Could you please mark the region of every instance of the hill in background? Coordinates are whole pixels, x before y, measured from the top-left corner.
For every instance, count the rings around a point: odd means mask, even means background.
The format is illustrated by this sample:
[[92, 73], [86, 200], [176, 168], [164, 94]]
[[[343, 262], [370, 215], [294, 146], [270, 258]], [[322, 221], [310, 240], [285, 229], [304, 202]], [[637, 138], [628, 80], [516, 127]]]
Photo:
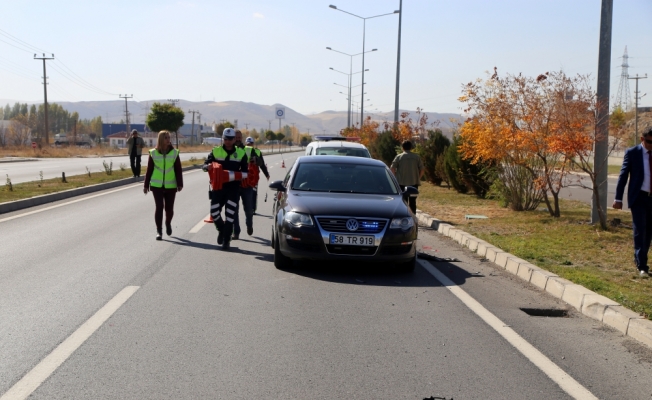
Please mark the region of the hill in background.
[[[285, 119], [281, 120], [281, 125], [294, 125], [302, 133], [334, 135], [347, 125], [347, 111], [327, 111], [310, 115], [304, 115], [282, 104], [264, 105], [247, 102], [236, 101], [216, 102], [210, 101], [196, 102], [181, 100], [177, 104], [186, 114], [184, 124], [192, 124], [192, 115], [189, 110], [199, 111], [202, 124], [208, 124], [208, 126], [226, 120], [233, 122], [237, 120], [237, 126], [242, 129], [271, 129], [275, 131], [279, 128], [279, 121], [275, 117], [276, 107], [285, 107]], [[56, 102], [70, 112], [77, 111], [82, 119], [89, 119], [101, 116], [104, 123], [116, 123], [125, 119], [125, 102], [121, 99], [112, 101]], [[129, 101], [128, 105], [131, 123], [144, 123], [149, 109], [154, 102], [167, 102], [167, 100], [151, 100], [149, 101]], [[428, 112], [428, 123], [440, 121], [439, 127], [450, 136], [451, 120], [462, 121], [462, 116], [458, 114]], [[374, 120], [380, 122], [393, 121], [393, 112], [368, 114]], [[412, 110], [400, 110], [409, 112], [413, 120], [417, 119], [416, 112]], [[353, 122], [359, 121], [359, 114], [353, 116]], [[195, 114], [195, 124], [199, 124], [199, 115]], [[8, 101], [1, 104], [9, 102], [12, 107], [13, 103]]]

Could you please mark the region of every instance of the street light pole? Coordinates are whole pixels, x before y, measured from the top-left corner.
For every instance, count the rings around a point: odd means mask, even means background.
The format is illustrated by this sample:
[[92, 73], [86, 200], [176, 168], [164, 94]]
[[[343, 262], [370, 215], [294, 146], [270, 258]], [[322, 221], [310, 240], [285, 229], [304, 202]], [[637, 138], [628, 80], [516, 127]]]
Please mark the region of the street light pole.
[[[363, 53], [351, 54], [332, 49], [331, 47], [326, 47], [327, 50], [330, 50], [350, 57], [350, 65], [349, 82], [348, 97], [351, 98], [352, 82], [352, 75], [355, 73], [352, 73], [352, 58], [355, 56], [363, 54]], [[352, 113], [352, 109], [350, 101], [348, 104], [347, 127], [351, 127]], [[372, 50], [365, 52], [366, 53], [377, 51], [377, 48], [372, 49]], [[335, 70], [331, 67], [330, 69], [334, 70], [334, 71], [342, 73], [343, 72]], [[359, 73], [361, 72], [356, 72]]]
[[[398, 10], [393, 11], [395, 12], [390, 13], [382, 14], [369, 17], [362, 17], [358, 15], [339, 9], [334, 5], [329, 5], [329, 8], [336, 9], [334, 10], [340, 11], [358, 18], [363, 20], [363, 39], [362, 62], [362, 68], [363, 72], [362, 77], [362, 86], [361, 93], [364, 93], [364, 65], [365, 41], [366, 19], [376, 18], [378, 17], [395, 14], [399, 14], [401, 12]], [[364, 105], [362, 101], [361, 106], [360, 114], [361, 122], [361, 127], [364, 122]]]
[[398, 41], [396, 77], [395, 103], [394, 122], [395, 127], [398, 123], [399, 111], [399, 93], [400, 71], [400, 64], [401, 42], [401, 32], [402, 10], [402, 0], [400, 0], [399, 11], [398, 37]]

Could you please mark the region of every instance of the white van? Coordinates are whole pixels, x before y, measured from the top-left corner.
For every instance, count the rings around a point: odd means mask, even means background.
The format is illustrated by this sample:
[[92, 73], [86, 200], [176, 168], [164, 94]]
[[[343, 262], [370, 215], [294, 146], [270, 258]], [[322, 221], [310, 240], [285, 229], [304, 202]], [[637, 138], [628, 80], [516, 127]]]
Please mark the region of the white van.
[[203, 145], [220, 146], [222, 143], [222, 138], [214, 137], [208, 137], [204, 138], [202, 143]]
[[336, 139], [330, 138], [325, 140], [321, 139], [324, 137], [319, 137], [320, 140], [313, 141], [307, 145], [305, 153], [306, 156], [320, 155], [335, 155], [371, 158], [371, 156], [366, 146], [360, 143], [347, 141], [342, 138], [337, 137]]

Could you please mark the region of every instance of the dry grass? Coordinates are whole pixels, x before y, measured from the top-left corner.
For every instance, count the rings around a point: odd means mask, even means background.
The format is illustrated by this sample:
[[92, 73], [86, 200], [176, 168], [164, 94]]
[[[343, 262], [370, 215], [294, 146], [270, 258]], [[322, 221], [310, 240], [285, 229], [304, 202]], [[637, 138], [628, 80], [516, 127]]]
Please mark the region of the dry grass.
[[[633, 243], [631, 225], [631, 216], [629, 212], [609, 209], [608, 219], [619, 218], [623, 223], [604, 232], [590, 223], [590, 206], [576, 201], [561, 201], [562, 218], [553, 218], [545, 211], [517, 212], [501, 207], [497, 201], [480, 199], [472, 195], [463, 195], [448, 189], [426, 184], [420, 187], [419, 208], [432, 216], [456, 226], [506, 251], [531, 262], [536, 265], [612, 299], [650, 318], [652, 314], [652, 278], [638, 278], [633, 260]], [[464, 219], [467, 214], [486, 215], [488, 219]]]

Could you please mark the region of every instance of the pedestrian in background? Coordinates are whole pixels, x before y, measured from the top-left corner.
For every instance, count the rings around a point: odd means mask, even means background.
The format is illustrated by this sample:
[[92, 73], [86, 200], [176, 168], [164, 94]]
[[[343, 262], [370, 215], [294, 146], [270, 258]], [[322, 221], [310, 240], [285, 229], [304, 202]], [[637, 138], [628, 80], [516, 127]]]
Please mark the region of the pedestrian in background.
[[181, 191], [183, 187], [183, 183], [181, 163], [179, 157], [179, 151], [172, 146], [169, 131], [163, 130], [158, 135], [156, 148], [150, 150], [143, 191], [146, 195], [151, 189], [155, 202], [155, 222], [157, 231], [156, 240], [162, 240], [162, 232], [163, 212], [165, 211], [165, 220], [166, 232], [169, 237], [172, 233], [172, 228], [171, 223], [174, 213], [173, 209], [176, 193]]
[[131, 133], [132, 136], [126, 142], [130, 160], [131, 169], [134, 177], [140, 177], [141, 173], [141, 160], [142, 150], [145, 145], [143, 138], [139, 137], [137, 130], [133, 129]]
[[652, 128], [648, 128], [640, 138], [640, 144], [626, 150], [616, 188], [615, 199], [612, 206], [616, 209], [623, 209], [622, 201], [625, 187], [629, 177], [628, 193], [628, 206], [632, 214], [634, 249], [634, 258], [639, 276], [649, 276], [648, 255], [652, 237]]
[[[405, 191], [406, 186], [412, 186], [418, 188], [422, 176], [425, 171], [423, 163], [419, 156], [411, 152], [413, 145], [408, 139], [402, 143], [403, 153], [396, 156], [392, 162], [390, 168], [395, 175], [398, 181], [402, 191]], [[409, 197], [409, 207], [416, 216], [416, 197]]]

